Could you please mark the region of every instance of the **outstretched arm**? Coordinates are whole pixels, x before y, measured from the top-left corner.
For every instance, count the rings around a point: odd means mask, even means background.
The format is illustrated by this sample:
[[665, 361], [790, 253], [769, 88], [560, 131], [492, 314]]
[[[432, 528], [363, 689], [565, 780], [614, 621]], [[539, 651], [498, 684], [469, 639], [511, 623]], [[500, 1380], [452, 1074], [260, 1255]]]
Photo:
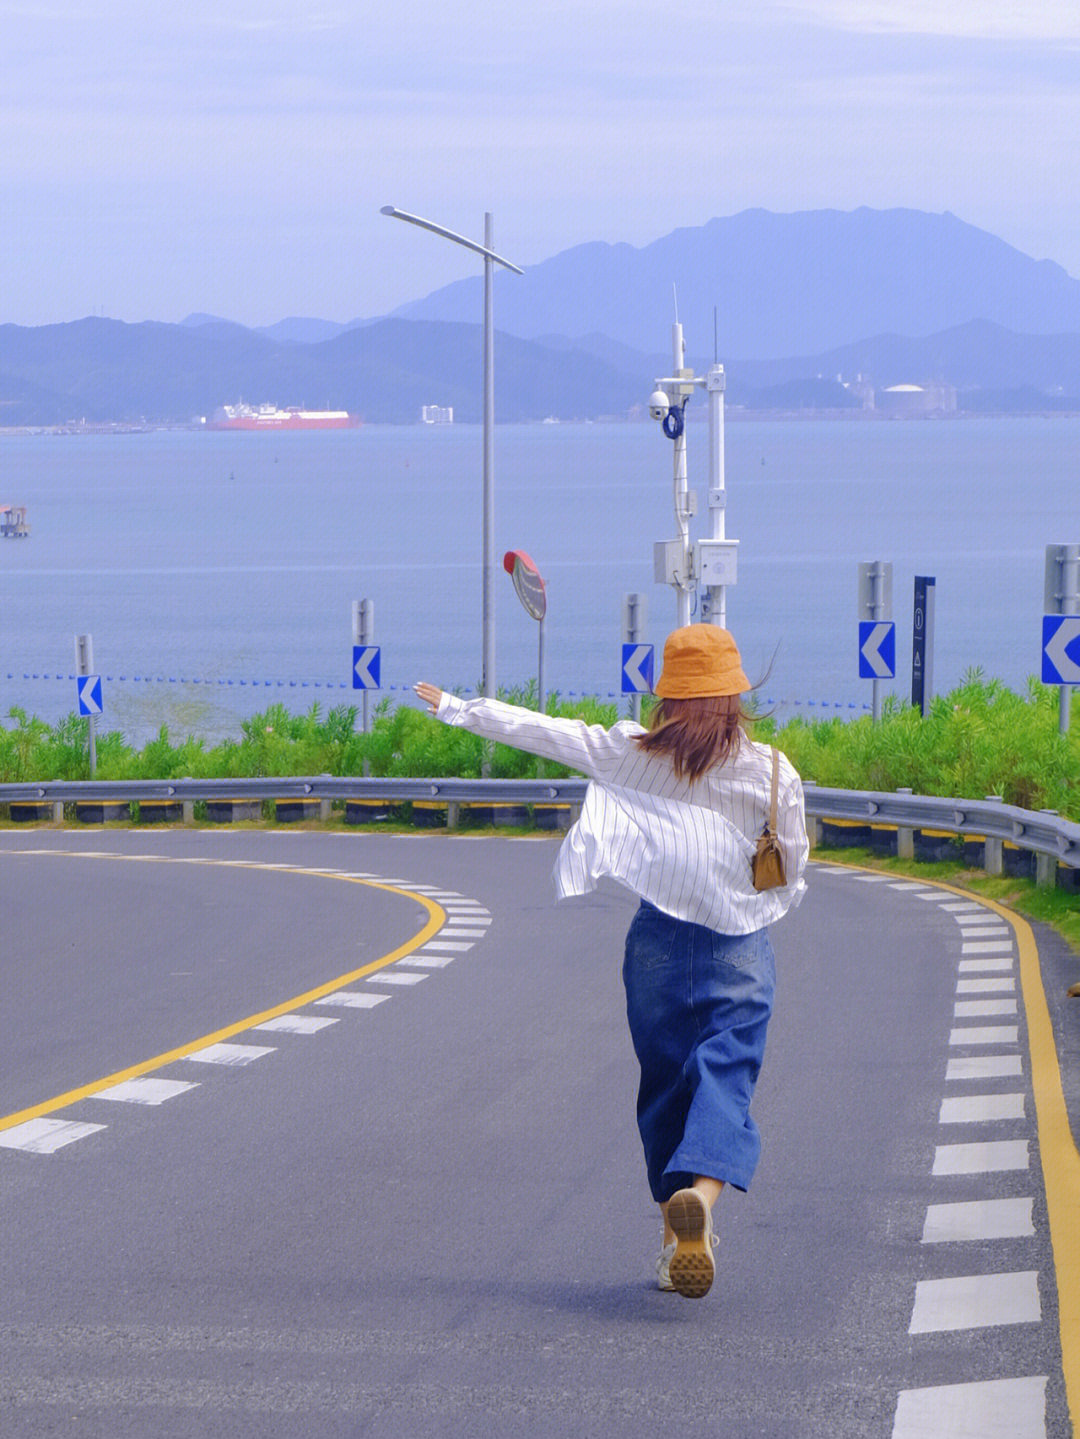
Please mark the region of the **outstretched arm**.
[[627, 740], [620, 725], [610, 731], [601, 725], [587, 725], [583, 721], [555, 717], [487, 698], [464, 701], [425, 682], [414, 685], [415, 692], [444, 723], [465, 728], [474, 733], [561, 763], [595, 778], [617, 765], [626, 752]]

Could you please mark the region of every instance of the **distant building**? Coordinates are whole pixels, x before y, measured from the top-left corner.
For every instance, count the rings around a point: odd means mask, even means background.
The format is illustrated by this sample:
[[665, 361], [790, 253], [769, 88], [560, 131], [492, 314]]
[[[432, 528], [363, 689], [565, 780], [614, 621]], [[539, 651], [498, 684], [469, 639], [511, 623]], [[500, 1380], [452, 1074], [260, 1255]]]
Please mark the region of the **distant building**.
[[957, 392], [954, 386], [941, 382], [922, 385], [910, 384], [899, 384], [875, 391], [874, 406], [877, 412], [883, 416], [897, 418], [923, 417], [955, 413], [957, 406]]
[[433, 405], [424, 405], [421, 411], [421, 422], [425, 424], [453, 424], [453, 408]]
[[874, 410], [875, 393], [873, 386], [862, 374], [858, 374], [854, 380], [844, 380], [842, 375], [837, 374], [837, 380], [850, 395], [857, 399], [863, 410]]

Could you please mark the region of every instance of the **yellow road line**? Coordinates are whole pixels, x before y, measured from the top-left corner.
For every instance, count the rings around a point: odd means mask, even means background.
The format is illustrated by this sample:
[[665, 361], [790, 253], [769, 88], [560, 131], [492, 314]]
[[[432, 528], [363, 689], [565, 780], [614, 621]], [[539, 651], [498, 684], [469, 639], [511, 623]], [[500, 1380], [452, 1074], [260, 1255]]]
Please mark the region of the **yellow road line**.
[[[1032, 1085], [1058, 1295], [1059, 1324], [1064, 1378], [1072, 1425], [1080, 1434], [1080, 1158], [1070, 1123], [1061, 1080], [1060, 1064], [1033, 931], [1027, 921], [999, 902], [938, 880], [920, 878], [915, 882], [975, 901], [993, 911], [1012, 927], [1016, 938], [1025, 1011]], [[827, 864], [874, 873], [896, 873], [829, 859]], [[912, 878], [898, 873], [897, 879]]]
[[[428, 921], [413, 938], [381, 957], [269, 1008], [114, 1073], [9, 1115], [0, 1117], [0, 1131], [53, 1112], [126, 1080], [144, 1075], [212, 1044], [224, 1041], [270, 1019], [275, 1018], [322, 998], [338, 989], [387, 967], [414, 951], [437, 933], [446, 921], [446, 914], [442, 907], [422, 894], [378, 881], [300, 868], [283, 869], [280, 865], [254, 865], [229, 861], [217, 861], [213, 863], [245, 869], [264, 868], [278, 874], [305, 875], [318, 878], [362, 885], [405, 897], [420, 903], [428, 912]], [[124, 860], [153, 860], [169, 864], [198, 864], [205, 860], [147, 855], [132, 856], [48, 850], [22, 852]]]

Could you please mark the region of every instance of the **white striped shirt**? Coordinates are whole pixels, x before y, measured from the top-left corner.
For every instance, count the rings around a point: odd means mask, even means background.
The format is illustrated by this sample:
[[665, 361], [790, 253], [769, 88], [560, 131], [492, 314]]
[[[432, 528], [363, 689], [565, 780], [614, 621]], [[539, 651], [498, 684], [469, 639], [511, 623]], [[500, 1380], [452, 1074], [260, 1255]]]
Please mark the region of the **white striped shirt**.
[[489, 699], [463, 700], [444, 691], [438, 709], [439, 720], [564, 764], [590, 777], [581, 816], [561, 844], [553, 875], [558, 899], [592, 892], [601, 877], [611, 877], [668, 914], [728, 934], [750, 933], [780, 918], [805, 892], [804, 870], [808, 854], [801, 781], [786, 757], [780, 754], [777, 829], [787, 876], [786, 886], [758, 893], [752, 885], [751, 860], [768, 817], [771, 777], [771, 750], [742, 734], [736, 754], [693, 783], [677, 777], [669, 757], [646, 753], [633, 740], [645, 731], [629, 720], [607, 729], [577, 720], [556, 718]]

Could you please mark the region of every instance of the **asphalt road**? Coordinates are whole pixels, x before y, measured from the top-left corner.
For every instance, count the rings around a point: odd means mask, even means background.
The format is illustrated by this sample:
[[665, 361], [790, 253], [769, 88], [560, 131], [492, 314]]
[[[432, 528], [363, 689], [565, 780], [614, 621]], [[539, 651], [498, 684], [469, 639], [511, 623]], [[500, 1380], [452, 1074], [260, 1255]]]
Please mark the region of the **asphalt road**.
[[[632, 1114], [636, 1076], [623, 1013], [619, 963], [634, 900], [614, 891], [555, 907], [549, 891], [553, 841], [254, 832], [56, 833], [0, 832], [3, 1025], [0, 1086], [0, 1434], [118, 1439], [328, 1439], [332, 1436], [651, 1436], [684, 1428], [741, 1439], [1027, 1439], [1069, 1436], [1058, 1322], [1058, 1295], [1020, 986], [957, 990], [960, 980], [1008, 978], [1001, 938], [967, 937], [974, 924], [1001, 929], [996, 915], [952, 910], [949, 892], [815, 868], [807, 901], [774, 930], [779, 994], [755, 1109], [766, 1147], [751, 1193], [721, 1196], [718, 1283], [701, 1303], [656, 1291], [652, 1267], [660, 1240]], [[1001, 1057], [1001, 1075], [959, 1079], [955, 1063]], [[333, 1022], [305, 1034], [278, 1026], [294, 1015]], [[998, 1167], [970, 1166], [988, 1143]]]

